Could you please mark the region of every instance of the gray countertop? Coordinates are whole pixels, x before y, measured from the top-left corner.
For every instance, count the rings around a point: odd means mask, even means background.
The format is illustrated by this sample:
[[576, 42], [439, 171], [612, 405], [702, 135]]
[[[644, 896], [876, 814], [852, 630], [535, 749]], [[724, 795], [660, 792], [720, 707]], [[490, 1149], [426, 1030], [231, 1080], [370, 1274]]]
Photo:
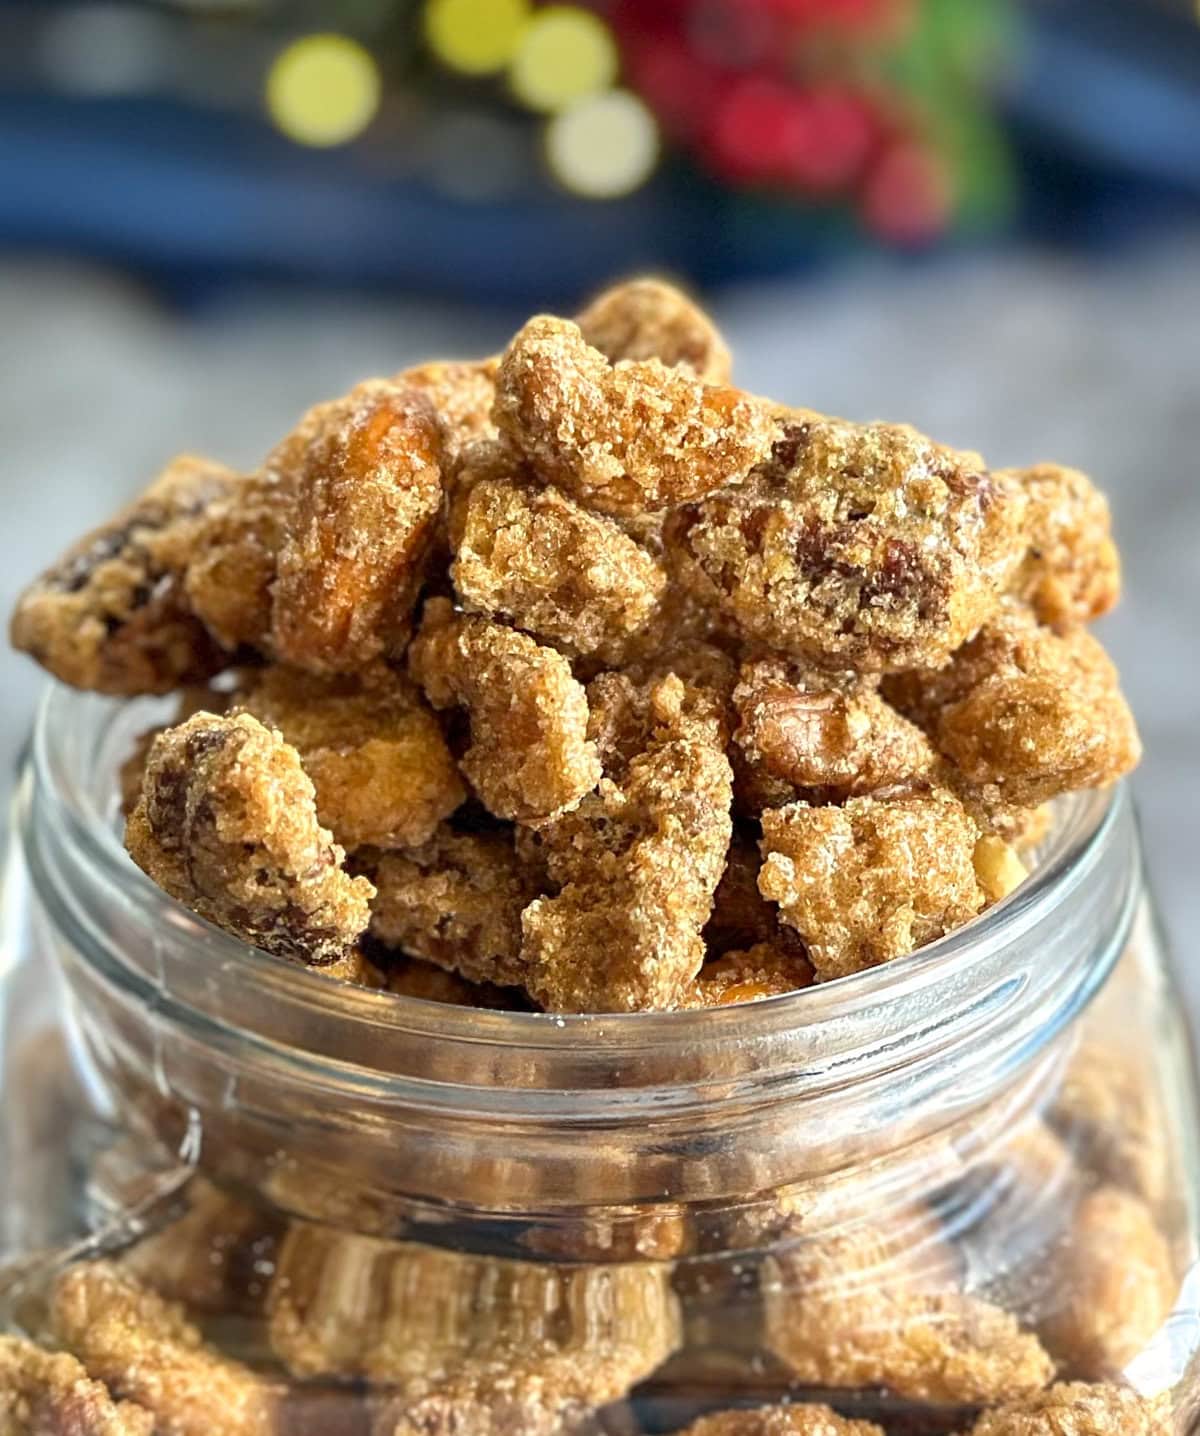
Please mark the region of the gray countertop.
[[[1111, 495], [1127, 571], [1127, 599], [1102, 630], [1120, 665], [1146, 739], [1147, 758], [1135, 781], [1154, 875], [1194, 1013], [1200, 1013], [1200, 972], [1191, 968], [1187, 934], [1200, 919], [1195, 847], [1200, 803], [1200, 675], [1196, 664], [1200, 590], [1200, 415], [1193, 364], [1200, 339], [1200, 237], [1197, 233], [1103, 260], [1022, 251], [915, 266], [864, 265], [815, 284], [769, 285], [728, 293], [716, 304], [747, 387], [851, 418], [906, 419], [949, 443], [979, 449], [997, 466], [1052, 458], [1087, 469]], [[10, 263], [0, 269], [0, 442], [0, 606], [7, 612], [20, 586], [70, 539], [103, 518], [175, 451], [198, 448], [238, 466], [251, 466], [307, 405], [363, 377], [434, 355], [485, 353], [499, 346], [519, 316], [369, 298], [314, 299], [254, 294], [190, 321], [164, 311], [134, 287], [93, 271]], [[0, 658], [0, 772], [10, 773], [41, 682], [34, 666], [6, 652]]]

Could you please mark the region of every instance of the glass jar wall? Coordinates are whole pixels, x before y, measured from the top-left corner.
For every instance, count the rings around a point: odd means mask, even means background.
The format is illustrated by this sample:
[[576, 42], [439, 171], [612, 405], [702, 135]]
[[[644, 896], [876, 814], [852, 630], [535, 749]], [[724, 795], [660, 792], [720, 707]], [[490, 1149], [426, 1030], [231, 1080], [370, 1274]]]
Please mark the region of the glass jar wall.
[[909, 959], [795, 995], [701, 1013], [569, 1018], [457, 1008], [339, 984], [246, 949], [172, 903], [129, 864], [119, 844], [116, 768], [154, 708], [53, 691], [21, 783], [7, 883], [0, 1146], [0, 1326], [77, 1357], [111, 1395], [149, 1413], [139, 1431], [457, 1436], [683, 1432], [714, 1436], [789, 1431], [833, 1436], [1187, 1432], [1196, 1399], [1197, 1126], [1187, 1039], [1141, 879], [1135, 827], [1124, 792], [1066, 800], [1033, 879], [983, 918]]

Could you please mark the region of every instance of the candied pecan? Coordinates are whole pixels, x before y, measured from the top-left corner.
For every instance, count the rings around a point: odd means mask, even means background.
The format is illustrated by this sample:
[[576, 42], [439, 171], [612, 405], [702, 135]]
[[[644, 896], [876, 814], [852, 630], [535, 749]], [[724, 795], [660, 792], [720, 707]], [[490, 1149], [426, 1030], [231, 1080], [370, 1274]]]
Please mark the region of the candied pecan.
[[203, 682], [228, 664], [228, 656], [192, 612], [183, 590], [184, 572], [207, 511], [240, 482], [233, 472], [207, 459], [182, 454], [135, 500], [104, 525], [84, 537], [22, 593], [11, 617], [10, 636], [13, 646], [31, 656], [57, 678], [76, 687], [122, 696], [168, 692], [179, 685]]
[[1002, 471], [1006, 477], [1019, 484], [1027, 497], [1024, 527], [1028, 549], [1010, 584], [1010, 591], [1030, 604], [1041, 622], [1055, 626], [1084, 623], [1109, 611], [1120, 597], [1120, 562], [1112, 536], [1108, 503], [1082, 472], [1046, 462], [1023, 470]]
[[408, 678], [377, 663], [357, 674], [320, 677], [275, 665], [253, 675], [238, 697], [236, 706], [282, 734], [285, 741], [296, 748], [315, 789], [318, 819], [347, 850], [368, 844], [381, 847], [413, 846], [427, 841], [444, 819], [462, 804], [467, 794], [439, 723]]
[[705, 600], [728, 613], [747, 637], [820, 666], [873, 672], [941, 663], [991, 615], [1021, 553], [1022, 495], [1012, 482], [984, 471], [979, 457], [937, 446], [908, 427], [875, 424], [862, 426], [816, 417], [808, 422], [785, 422], [770, 457], [744, 482], [685, 505], [669, 518], [664, 533], [669, 558], [680, 578]]
[[1055, 1278], [1052, 1304], [1037, 1325], [1043, 1340], [1064, 1371], [1082, 1380], [1101, 1380], [1115, 1376], [1150, 1343], [1170, 1314], [1178, 1289], [1167, 1242], [1158, 1229], [1149, 1208], [1138, 1197], [1114, 1187], [1100, 1187], [1082, 1200], [1054, 1261]]
[[614, 363], [623, 360], [642, 361], [656, 358], [669, 367], [685, 365], [703, 382], [714, 385], [728, 385], [733, 363], [728, 349], [710, 318], [683, 292], [662, 280], [643, 278], [618, 283], [601, 293], [576, 318], [584, 341]]
[[583, 340], [578, 325], [543, 315], [530, 320], [513, 340], [500, 365], [494, 419], [501, 433], [526, 456], [540, 479], [568, 491], [584, 505], [617, 516], [662, 509], [700, 496], [744, 476], [771, 452], [778, 422], [767, 406], [732, 388], [704, 385], [682, 369], [670, 369], [657, 359], [612, 363]]
[[149, 1410], [128, 1402], [115, 1402], [105, 1386], [94, 1380], [73, 1356], [51, 1353], [27, 1341], [0, 1335], [0, 1436], [154, 1436], [154, 1417]]
[[468, 449], [458, 471], [450, 522], [451, 541], [456, 554], [450, 570], [457, 592], [467, 610], [503, 619], [571, 654], [589, 654], [605, 648], [618, 653], [629, 637], [647, 624], [667, 583], [662, 567], [612, 520], [585, 510], [563, 493], [532, 484], [498, 444]]
[[403, 648], [442, 506], [441, 426], [428, 399], [417, 391], [369, 380], [326, 409], [307, 442], [296, 478], [272, 593], [272, 638], [275, 654], [288, 663], [318, 672], [349, 671], [381, 656], [397, 656]]
[[377, 890], [371, 913], [370, 935], [382, 943], [456, 973], [469, 982], [509, 986], [522, 985], [527, 971], [520, 957], [522, 909], [538, 894], [536, 876], [518, 859], [509, 833], [460, 833], [444, 826], [424, 846], [404, 852], [356, 854], [355, 863], [370, 876]]
[[943, 669], [899, 674], [885, 684], [885, 695], [929, 732], [936, 746], [957, 766], [964, 782], [1011, 806], [1032, 807], [1069, 790], [1108, 785], [1136, 765], [1142, 751], [1134, 722], [1120, 689], [1117, 673], [1100, 644], [1081, 628], [1060, 634], [1038, 625], [1027, 609], [1008, 604]]
[[801, 935], [819, 981], [844, 976], [904, 955], [963, 924], [980, 911], [985, 903], [972, 860], [979, 832], [956, 797], [944, 790], [934, 789], [924, 795], [851, 799], [842, 807], [811, 807], [803, 802], [764, 813], [760, 892], [780, 907], [781, 918]]
[[584, 689], [572, 675], [566, 659], [526, 635], [481, 618], [455, 614], [447, 600], [433, 599], [426, 604], [422, 626], [409, 651], [410, 671], [436, 709], [462, 705], [470, 717], [471, 744], [462, 761], [462, 770], [487, 808], [498, 817], [536, 823], [574, 807], [601, 777], [595, 746], [586, 737], [588, 710]]
[[885, 1436], [884, 1430], [873, 1423], [843, 1418], [826, 1405], [791, 1405], [728, 1411], [703, 1417], [685, 1429], [681, 1436]]
[[1163, 1402], [1147, 1399], [1131, 1389], [1113, 1384], [1090, 1385], [1076, 1383], [1054, 1385], [1044, 1392], [984, 1413], [972, 1428], [968, 1436], [1169, 1436], [1173, 1428]]
[[706, 954], [701, 932], [711, 913], [713, 895], [723, 869], [731, 835], [732, 774], [723, 750], [702, 735], [658, 743], [633, 759], [618, 782], [609, 778], [573, 812], [548, 827], [544, 834], [548, 872], [561, 889], [555, 896], [536, 899], [524, 911], [522, 957], [528, 966], [526, 985], [534, 999], [551, 1011], [627, 1011], [678, 1006]]
[[760, 943], [745, 951], [732, 950], [705, 963], [681, 1006], [703, 1008], [722, 1007], [784, 994], [810, 986], [813, 981], [813, 971], [807, 960], [793, 951], [768, 943]]
[[52, 1294], [51, 1323], [56, 1338], [115, 1394], [132, 1400], [153, 1414], [156, 1430], [167, 1436], [211, 1436], [217, 1429], [225, 1436], [274, 1436], [278, 1413], [279, 1393], [249, 1369], [211, 1349], [177, 1304], [167, 1302], [106, 1262], [92, 1262], [71, 1267], [57, 1280]]
[[397, 386], [414, 389], [426, 395], [442, 423], [445, 459], [448, 466], [453, 466], [466, 446], [476, 440], [495, 439], [496, 431], [491, 420], [499, 358], [495, 356], [477, 361], [433, 361], [406, 369], [395, 375], [392, 381]]
[[780, 783], [789, 795], [783, 802], [802, 797], [817, 801], [835, 801], [924, 777], [935, 765], [937, 756], [925, 734], [886, 703], [873, 682], [851, 673], [836, 674], [769, 657], [744, 663], [732, 700], [740, 722], [734, 734], [745, 768]]
[[314, 790], [294, 749], [248, 714], [223, 716], [201, 713], [156, 738], [147, 765], [142, 799], [127, 822], [125, 840], [130, 855], [166, 892], [208, 920], [268, 952], [309, 962], [331, 962], [346, 953], [367, 924], [373, 887], [365, 878], [350, 878], [341, 867], [344, 854], [317, 820]]

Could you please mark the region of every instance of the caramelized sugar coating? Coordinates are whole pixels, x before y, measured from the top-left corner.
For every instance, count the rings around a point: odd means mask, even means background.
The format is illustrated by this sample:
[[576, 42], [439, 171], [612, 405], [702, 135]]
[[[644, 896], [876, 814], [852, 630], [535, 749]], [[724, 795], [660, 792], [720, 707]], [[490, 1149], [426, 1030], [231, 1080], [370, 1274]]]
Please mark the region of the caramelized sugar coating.
[[229, 658], [191, 611], [183, 587], [184, 572], [208, 511], [239, 483], [238, 475], [211, 460], [183, 454], [172, 461], [148, 489], [108, 522], [84, 537], [28, 587], [19, 599], [10, 623], [10, 641], [63, 682], [79, 688], [122, 696], [164, 693], [184, 684], [202, 683], [225, 666]]
[[272, 638], [275, 654], [289, 664], [317, 672], [348, 672], [382, 656], [398, 656], [409, 633], [411, 612], [423, 579], [442, 504], [442, 429], [429, 399], [416, 390], [370, 380], [327, 409], [304, 446], [272, 592]]
[[522, 917], [526, 987], [536, 1001], [550, 1011], [630, 1011], [677, 1007], [705, 960], [702, 930], [711, 913], [713, 895], [723, 870], [731, 834], [732, 771], [722, 749], [703, 735], [660, 742], [633, 759], [619, 781], [609, 778], [573, 812], [549, 827], [544, 834], [549, 875], [561, 891], [530, 903]]
[[491, 419], [499, 357], [491, 357], [477, 361], [434, 361], [409, 368], [395, 375], [392, 382], [398, 386], [419, 391], [429, 399], [442, 425], [445, 462], [448, 467], [453, 467], [466, 446], [480, 440], [495, 439], [496, 431]]
[[1082, 472], [1045, 462], [1023, 470], [1006, 471], [1006, 476], [1020, 485], [1027, 498], [1024, 527], [1029, 548], [1011, 583], [1011, 592], [1030, 605], [1040, 621], [1048, 625], [1071, 625], [1089, 622], [1110, 610], [1119, 599], [1121, 579], [1119, 557], [1111, 532], [1111, 519], [1107, 501]]
[[537, 486], [500, 445], [471, 447], [460, 464], [450, 521], [451, 541], [456, 554], [450, 570], [459, 598], [468, 610], [506, 621], [570, 654], [591, 654], [603, 649], [619, 653], [628, 638], [646, 625], [661, 598], [667, 579], [661, 565], [611, 520], [586, 510], [560, 491]]
[[677, 573], [705, 600], [724, 609], [747, 637], [819, 666], [868, 672], [940, 664], [990, 616], [1021, 555], [1023, 496], [1015, 483], [985, 471], [979, 456], [938, 446], [908, 427], [815, 419], [782, 422], [771, 454], [744, 482], [685, 505], [668, 519], [664, 538]]
[[814, 801], [836, 801], [925, 777], [934, 767], [938, 758], [926, 735], [881, 698], [875, 683], [852, 673], [836, 674], [773, 657], [744, 663], [732, 699], [739, 721], [734, 736], [746, 770], [783, 784], [793, 798], [804, 797]]
[[732, 950], [705, 963], [681, 1006], [704, 1008], [723, 1007], [785, 994], [810, 986], [814, 979], [812, 967], [804, 957], [784, 947], [761, 943], [747, 950]]
[[659, 358], [613, 364], [584, 340], [577, 324], [543, 315], [530, 320], [512, 341], [500, 365], [494, 419], [500, 431], [529, 460], [540, 480], [565, 490], [587, 507], [616, 516], [664, 509], [741, 479], [770, 453], [777, 425], [768, 407], [735, 389], [703, 384], [683, 370], [668, 368]]
[[460, 833], [444, 826], [423, 846], [403, 852], [358, 854], [355, 861], [369, 874], [377, 890], [371, 913], [370, 935], [386, 945], [450, 971], [472, 983], [491, 983], [501, 986], [522, 986], [526, 972], [521, 956], [521, 912], [538, 893], [536, 877], [517, 857], [510, 834], [498, 832]]
[[781, 917], [802, 937], [819, 981], [840, 977], [902, 956], [960, 926], [980, 911], [985, 903], [972, 860], [979, 832], [958, 799], [946, 790], [934, 789], [920, 795], [851, 799], [842, 807], [812, 807], [802, 802], [764, 813], [760, 892], [780, 907]]
[[1167, 1244], [1144, 1201], [1115, 1187], [1100, 1187], [1082, 1199], [1057, 1257], [1053, 1306], [1038, 1324], [1042, 1339], [1063, 1370], [1073, 1378], [1098, 1381], [1114, 1377], [1152, 1341], [1169, 1315], [1179, 1288]]
[[374, 664], [355, 675], [319, 677], [276, 665], [254, 674], [238, 697], [238, 707], [281, 734], [296, 749], [315, 789], [318, 819], [347, 851], [368, 844], [383, 847], [417, 846], [432, 837], [439, 825], [467, 798], [465, 788], [438, 721], [408, 678], [381, 664]]
[[409, 650], [410, 672], [435, 708], [464, 707], [470, 719], [471, 744], [463, 758], [461, 768], [484, 804], [495, 816], [529, 823], [547, 820], [577, 805], [601, 777], [595, 745], [587, 739], [588, 707], [584, 689], [572, 675], [567, 659], [526, 635], [485, 619], [455, 614], [447, 600], [433, 599], [426, 604], [421, 630]]
[[153, 1436], [155, 1425], [151, 1412], [130, 1402], [115, 1402], [104, 1385], [94, 1380], [76, 1359], [66, 1354], [52, 1354], [28, 1342], [0, 1335], [0, 1436]]
[[661, 280], [642, 278], [619, 283], [602, 292], [576, 318], [584, 341], [612, 362], [657, 359], [669, 367], [686, 366], [699, 379], [709, 385], [728, 385], [733, 365], [728, 349], [710, 318], [682, 291]]
[[114, 1394], [129, 1399], [151, 1413], [159, 1436], [210, 1436], [219, 1429], [223, 1436], [275, 1436], [279, 1395], [250, 1370], [207, 1346], [180, 1306], [164, 1300], [106, 1262], [93, 1262], [70, 1267], [58, 1280], [52, 1295], [51, 1322], [55, 1338], [80, 1358], [90, 1373], [105, 1383]]
[[971, 1429], [970, 1436], [1169, 1436], [1173, 1426], [1159, 1404], [1126, 1387], [1110, 1384], [1091, 1385], [1075, 1383], [1054, 1385], [1047, 1390], [1013, 1404], [1008, 1404], [983, 1414]]
[[739, 1410], [724, 1412], [702, 1418], [687, 1427], [682, 1436], [886, 1436], [874, 1423], [845, 1419], [825, 1405], [788, 1405], [748, 1410]]
[[295, 749], [248, 714], [225, 716], [200, 713], [156, 738], [147, 764], [142, 800], [128, 820], [124, 843], [136, 863], [169, 894], [201, 916], [251, 944], [281, 956], [312, 963], [329, 963], [348, 953], [367, 924], [373, 888], [365, 878], [350, 878], [342, 869], [343, 852], [317, 818], [314, 790]]
[[1142, 751], [1134, 721], [1120, 689], [1117, 673], [1101, 646], [1082, 628], [1060, 633], [1038, 625], [1027, 609], [1008, 604], [943, 669], [899, 675], [885, 685], [885, 695], [927, 729], [937, 747], [957, 766], [966, 784], [996, 795], [1001, 803], [1031, 808], [1069, 790], [1109, 785], [1136, 765]]

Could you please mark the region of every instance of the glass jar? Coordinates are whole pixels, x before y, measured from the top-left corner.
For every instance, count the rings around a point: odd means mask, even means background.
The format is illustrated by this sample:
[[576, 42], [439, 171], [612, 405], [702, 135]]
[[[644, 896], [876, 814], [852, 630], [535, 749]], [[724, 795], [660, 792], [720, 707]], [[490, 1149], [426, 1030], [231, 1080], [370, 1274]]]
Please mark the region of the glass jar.
[[[983, 1410], [1040, 1400], [1092, 1403], [1101, 1425], [1026, 1425], [1005, 1414], [980, 1431], [1188, 1431], [1196, 1404], [1197, 1125], [1188, 1041], [1145, 890], [1130, 799], [1122, 789], [1063, 800], [1032, 879], [979, 920], [907, 959], [792, 995], [705, 1012], [571, 1017], [458, 1008], [341, 984], [246, 948], [165, 898], [127, 859], [119, 843], [119, 764], [160, 708], [53, 689], [43, 708], [20, 784], [7, 882], [0, 1152], [0, 1324], [77, 1353], [95, 1378], [154, 1412], [159, 1432], [481, 1436], [682, 1431], [705, 1414], [784, 1405], [814, 1421], [822, 1404], [892, 1436], [968, 1432]], [[861, 1433], [855, 1426], [793, 1424], [776, 1430]], [[713, 1432], [768, 1429], [734, 1417]]]

